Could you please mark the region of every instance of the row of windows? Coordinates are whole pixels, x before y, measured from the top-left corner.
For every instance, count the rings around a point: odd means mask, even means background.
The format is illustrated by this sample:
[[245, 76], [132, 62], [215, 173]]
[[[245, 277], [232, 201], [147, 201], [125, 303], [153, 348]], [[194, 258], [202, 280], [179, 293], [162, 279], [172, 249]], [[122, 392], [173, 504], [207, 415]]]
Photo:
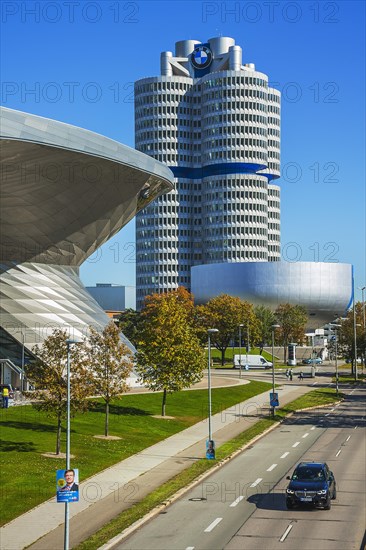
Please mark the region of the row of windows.
[[230, 260], [234, 261], [249, 260], [267, 260], [267, 253], [263, 251], [251, 251], [247, 250], [235, 251], [228, 251], [226, 250], [221, 252], [211, 252], [206, 255], [206, 263], [211, 263], [225, 261]]
[[[242, 110], [261, 111], [267, 114], [267, 104], [258, 102], [246, 101], [240, 102], [230, 102], [224, 103], [220, 102], [209, 104], [203, 106], [201, 112], [203, 117], [205, 117], [210, 113], [226, 111], [231, 110]], [[275, 112], [273, 109], [271, 112]]]
[[229, 85], [238, 86], [248, 85], [252, 86], [267, 87], [269, 82], [260, 78], [249, 76], [243, 75], [238, 76], [232, 76], [222, 77], [214, 79], [209, 79], [202, 83], [202, 90], [209, 89], [215, 87], [221, 87]]
[[143, 83], [139, 84], [138, 81], [135, 85], [135, 93], [154, 92], [158, 91], [167, 90], [177, 91], [177, 90], [185, 92], [190, 89], [191, 89], [193, 81], [183, 82], [175, 80], [168, 81], [160, 82], [158, 81], [150, 83]]
[[267, 227], [254, 227], [246, 225], [237, 226], [239, 225], [233, 225], [235, 226], [217, 227], [209, 227], [203, 230], [204, 240], [213, 236], [218, 236], [222, 237], [226, 236], [244, 235], [258, 235], [267, 236]]
[[203, 94], [202, 99], [202, 103], [206, 103], [206, 102], [219, 99], [226, 100], [233, 100], [247, 97], [259, 99], [263, 100], [267, 100], [268, 94], [262, 90], [258, 90], [249, 88], [239, 87], [229, 89], [231, 88], [224, 88], [206, 93]]
[[202, 159], [204, 163], [210, 160], [232, 160], [245, 161], [249, 159], [252, 160], [263, 161], [262, 164], [266, 164], [267, 158], [267, 154], [263, 152], [250, 149], [249, 150], [217, 151], [210, 152], [202, 155]]
[[267, 240], [257, 239], [240, 239], [230, 238], [226, 239], [225, 239], [215, 241], [211, 240], [209, 242], [205, 242], [204, 245], [205, 250], [209, 250], [213, 248], [222, 247], [229, 247], [233, 248], [248, 247], [267, 248]]
[[[255, 124], [261, 124], [267, 126], [267, 117], [259, 114], [253, 114], [235, 113], [233, 114], [223, 114], [212, 116], [205, 117], [203, 121], [203, 125], [207, 126], [212, 125], [218, 125], [234, 123], [237, 124], [244, 122], [251, 122]], [[229, 131], [229, 127], [224, 130]]]

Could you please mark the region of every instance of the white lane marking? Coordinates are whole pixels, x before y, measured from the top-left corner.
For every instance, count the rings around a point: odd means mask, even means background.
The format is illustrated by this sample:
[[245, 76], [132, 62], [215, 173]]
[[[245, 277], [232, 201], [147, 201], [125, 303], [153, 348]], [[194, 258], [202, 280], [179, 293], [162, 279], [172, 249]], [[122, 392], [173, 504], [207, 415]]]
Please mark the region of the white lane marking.
[[280, 542], [283, 542], [286, 538], [291, 530], [293, 526], [293, 524], [290, 524], [287, 528], [286, 530], [280, 539]]
[[315, 382], [311, 385], [314, 386], [318, 383], [316, 382]]
[[261, 482], [263, 478], [259, 478], [253, 482], [250, 486], [251, 487], [255, 487]]
[[355, 426], [354, 429], [357, 429], [358, 427], [359, 426]]
[[326, 417], [330, 415], [330, 413], [329, 413], [325, 415]]
[[234, 507], [237, 506], [238, 503], [242, 500], [243, 500], [244, 496], [239, 496], [237, 499], [230, 504], [230, 507]]
[[310, 433], [305, 433], [302, 437], [302, 438], [306, 438], [309, 434]]
[[297, 442], [293, 445], [292, 446], [293, 448], [297, 447], [300, 443], [299, 441]]
[[349, 439], [351, 438], [351, 435], [349, 435], [346, 440], [346, 442], [350, 440]]
[[341, 448], [336, 454], [336, 457], [338, 457], [341, 452]]
[[310, 428], [312, 429], [310, 430], [315, 430], [316, 428], [316, 426], [314, 426]]
[[278, 464], [272, 464], [267, 470], [267, 472], [269, 472], [273, 470], [277, 465]]
[[186, 550], [194, 550], [195, 547], [191, 546], [189, 547], [187, 547]]
[[203, 531], [206, 532], [210, 532], [221, 522], [223, 518], [217, 518]]
[[282, 459], [289, 455], [289, 452], [285, 452], [280, 458]]

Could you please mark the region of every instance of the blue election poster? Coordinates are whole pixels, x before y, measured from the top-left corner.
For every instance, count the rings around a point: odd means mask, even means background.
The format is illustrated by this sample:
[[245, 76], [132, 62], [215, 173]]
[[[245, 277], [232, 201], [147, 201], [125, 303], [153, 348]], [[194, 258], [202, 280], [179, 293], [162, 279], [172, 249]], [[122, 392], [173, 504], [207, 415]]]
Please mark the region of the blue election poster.
[[65, 469], [63, 470], [57, 470], [56, 475], [57, 502], [75, 502], [79, 501], [79, 469]]

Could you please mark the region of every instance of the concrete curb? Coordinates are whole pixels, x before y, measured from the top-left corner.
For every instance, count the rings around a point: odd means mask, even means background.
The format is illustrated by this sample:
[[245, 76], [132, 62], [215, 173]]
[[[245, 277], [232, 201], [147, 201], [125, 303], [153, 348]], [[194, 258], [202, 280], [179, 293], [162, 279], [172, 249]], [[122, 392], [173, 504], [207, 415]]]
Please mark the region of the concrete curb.
[[234, 458], [247, 448], [276, 428], [282, 423], [282, 421], [278, 421], [260, 434], [256, 436], [247, 443], [235, 451], [230, 455], [221, 460], [211, 468], [200, 475], [186, 486], [180, 489], [166, 501], [163, 503], [158, 505], [145, 515], [112, 539], [102, 546], [97, 549], [100, 550], [109, 550], [132, 534], [146, 523], [152, 519], [168, 506], [172, 504], [186, 493], [223, 466], [230, 460]]

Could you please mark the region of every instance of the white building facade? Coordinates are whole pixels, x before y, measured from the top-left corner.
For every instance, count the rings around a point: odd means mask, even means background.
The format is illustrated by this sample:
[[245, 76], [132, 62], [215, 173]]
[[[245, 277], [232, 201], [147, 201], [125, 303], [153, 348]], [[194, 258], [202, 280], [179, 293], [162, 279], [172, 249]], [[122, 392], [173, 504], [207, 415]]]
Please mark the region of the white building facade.
[[243, 64], [242, 50], [231, 37], [210, 38], [206, 43], [194, 40], [176, 42], [175, 53], [164, 51], [161, 55], [161, 76], [138, 80], [135, 85], [135, 144], [137, 149], [168, 165], [175, 175], [176, 189], [158, 198], [136, 216], [136, 267], [137, 309], [141, 309], [145, 295], [164, 292], [182, 285], [191, 290], [191, 267], [206, 264], [246, 262], [270, 262], [280, 260], [280, 189], [273, 181], [280, 176], [280, 93], [268, 85], [268, 76], [256, 70], [252, 63]]

